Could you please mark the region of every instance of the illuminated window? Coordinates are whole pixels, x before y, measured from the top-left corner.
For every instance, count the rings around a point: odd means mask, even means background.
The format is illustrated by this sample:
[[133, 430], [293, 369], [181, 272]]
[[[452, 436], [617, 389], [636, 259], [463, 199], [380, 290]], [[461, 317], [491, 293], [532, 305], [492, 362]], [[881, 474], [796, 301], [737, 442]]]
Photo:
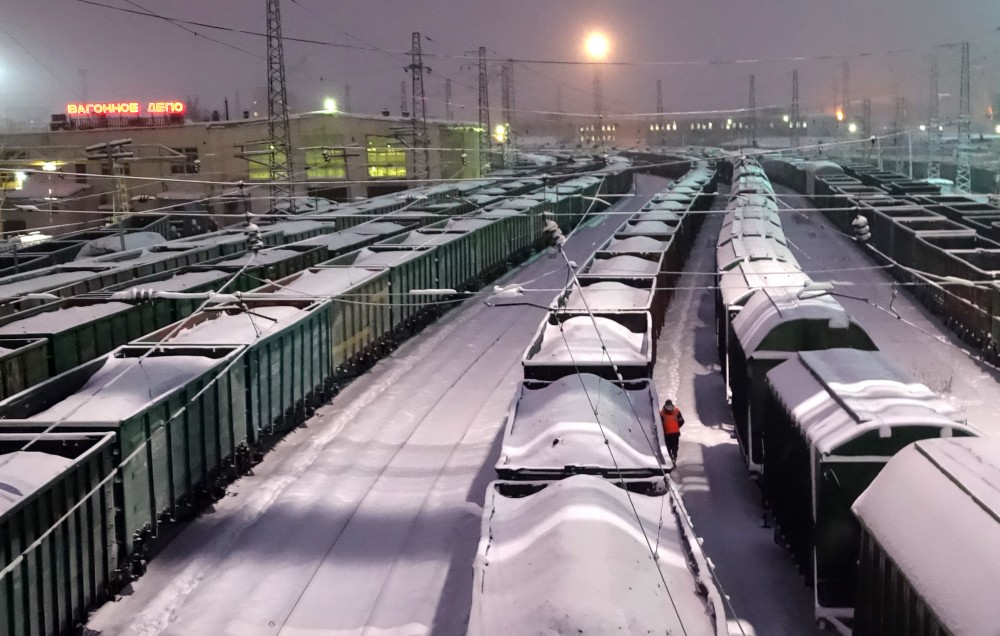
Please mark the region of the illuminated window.
[[368, 175], [372, 178], [405, 178], [407, 174], [407, 159], [405, 150], [401, 146], [399, 140], [391, 137], [368, 135], [367, 140], [367, 151]]
[[311, 180], [338, 180], [347, 178], [347, 169], [345, 153], [343, 149], [333, 149], [311, 148], [305, 150], [306, 170], [307, 178]]

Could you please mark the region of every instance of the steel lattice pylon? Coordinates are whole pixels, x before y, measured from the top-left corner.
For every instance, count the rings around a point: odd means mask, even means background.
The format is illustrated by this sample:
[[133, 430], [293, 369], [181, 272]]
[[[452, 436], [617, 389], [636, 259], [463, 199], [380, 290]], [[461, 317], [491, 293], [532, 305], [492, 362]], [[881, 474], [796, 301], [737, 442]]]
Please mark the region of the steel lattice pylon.
[[501, 93], [502, 123], [506, 128], [503, 146], [503, 167], [511, 167], [515, 164], [514, 135], [514, 91], [513, 60], [508, 59], [501, 67]]
[[412, 32], [411, 63], [408, 68], [411, 74], [412, 89], [411, 94], [412, 103], [413, 151], [414, 177], [419, 180], [426, 180], [430, 178], [430, 141], [427, 128], [426, 109], [426, 102], [424, 88], [424, 72], [425, 68], [422, 61], [421, 36], [419, 32]]
[[491, 156], [491, 140], [487, 65], [486, 56], [486, 47], [480, 47], [478, 53], [479, 87], [479, 115], [480, 141], [479, 145], [481, 174], [485, 172], [484, 168], [490, 166]]
[[659, 144], [664, 145], [666, 143], [664, 130], [666, 130], [664, 115], [665, 107], [664, 102], [662, 80], [657, 79], [656, 84], [656, 110], [657, 114], [656, 127], [658, 133], [657, 138], [658, 137]]
[[268, 75], [268, 105], [269, 169], [271, 206], [283, 201], [287, 203], [290, 212], [293, 192], [291, 182], [293, 172], [292, 165], [286, 82], [281, 31], [281, 24], [279, 0], [267, 0], [267, 53]]
[[939, 124], [939, 100], [940, 96], [938, 86], [938, 69], [936, 55], [931, 60], [930, 89], [928, 111], [928, 157], [927, 178], [940, 178], [940, 166], [938, 154], [940, 137]]
[[971, 168], [970, 163], [971, 141], [971, 119], [970, 68], [970, 51], [968, 42], [963, 42], [961, 53], [960, 111], [958, 123], [958, 156], [955, 188], [962, 192], [971, 192]]
[[799, 82], [798, 70], [793, 70], [792, 79], [792, 111], [790, 124], [791, 130], [792, 147], [797, 147], [800, 145], [799, 130], [800, 123]]

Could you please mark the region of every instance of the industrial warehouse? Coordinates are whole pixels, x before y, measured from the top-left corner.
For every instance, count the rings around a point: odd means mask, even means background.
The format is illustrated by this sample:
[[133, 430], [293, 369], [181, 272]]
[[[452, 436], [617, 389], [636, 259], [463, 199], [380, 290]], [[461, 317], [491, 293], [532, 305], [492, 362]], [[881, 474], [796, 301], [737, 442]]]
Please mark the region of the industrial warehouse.
[[997, 8], [976, 0], [919, 9], [897, 0], [852, 9], [779, 2], [737, 18], [726, 3], [654, 7], [646, 3], [492, 4], [418, 0], [392, 7], [296, 0], [148, 3], [47, 0], [16, 8], [0, 29], [0, 319], [0, 636], [256, 636], [685, 634], [691, 636], [994, 636], [1000, 622], [994, 591], [1000, 575], [1000, 149]]

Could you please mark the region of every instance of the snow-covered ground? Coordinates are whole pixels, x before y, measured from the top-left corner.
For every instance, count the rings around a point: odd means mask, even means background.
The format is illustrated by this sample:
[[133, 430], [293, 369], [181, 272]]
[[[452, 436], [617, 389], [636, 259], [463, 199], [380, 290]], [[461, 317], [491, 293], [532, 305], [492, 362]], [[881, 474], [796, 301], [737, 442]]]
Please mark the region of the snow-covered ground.
[[[522, 375], [520, 357], [544, 315], [543, 309], [526, 306], [490, 308], [471, 300], [398, 350], [351, 386], [270, 452], [251, 476], [239, 480], [212, 510], [192, 523], [156, 558], [128, 596], [97, 611], [87, 627], [108, 634], [302, 635], [307, 634], [464, 634], [471, 602], [473, 567], [486, 484], [492, 479], [505, 417]], [[542, 256], [511, 275], [508, 280], [548, 290], [566, 283], [562, 260]], [[620, 215], [589, 221], [568, 242], [567, 253], [580, 263], [623, 221]], [[615, 211], [635, 210], [668, 183], [662, 178], [639, 177], [639, 196], [622, 199]], [[555, 293], [527, 293], [525, 300], [547, 306]]]
[[[723, 594], [729, 594], [734, 614], [741, 619], [745, 636], [806, 636], [823, 633], [814, 625], [811, 594], [787, 551], [773, 542], [772, 529], [762, 527], [760, 492], [750, 477], [736, 441], [732, 436], [734, 418], [726, 402], [725, 386], [720, 373], [715, 333], [713, 275], [713, 253], [724, 215], [710, 213], [702, 227], [670, 305], [660, 338], [653, 378], [661, 401], [671, 397], [685, 416], [677, 467], [672, 475], [677, 479], [697, 534], [703, 538], [705, 555], [714, 563]], [[735, 626], [730, 633], [741, 634]]]

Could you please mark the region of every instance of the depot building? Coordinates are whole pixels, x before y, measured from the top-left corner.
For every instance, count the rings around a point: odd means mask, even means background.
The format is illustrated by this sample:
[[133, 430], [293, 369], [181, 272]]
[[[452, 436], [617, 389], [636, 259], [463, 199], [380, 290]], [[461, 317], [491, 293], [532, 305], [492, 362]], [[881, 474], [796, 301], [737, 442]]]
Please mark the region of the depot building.
[[[125, 183], [133, 212], [170, 206], [179, 211], [198, 211], [221, 215], [242, 212], [248, 201], [254, 212], [265, 212], [269, 205], [265, 183], [270, 181], [268, 120], [261, 116], [227, 121], [213, 114], [212, 121], [192, 122], [187, 117], [187, 106], [182, 100], [156, 99], [66, 103], [49, 123], [48, 130], [7, 135], [0, 156], [0, 185], [4, 192], [2, 215], [5, 232], [64, 224], [69, 232], [83, 221], [105, 220], [94, 212], [114, 213], [116, 189]], [[413, 124], [409, 118], [317, 111], [289, 116], [292, 177], [296, 196], [324, 197], [341, 202], [399, 191], [413, 186], [415, 160], [428, 162], [430, 180], [480, 177], [479, 132], [475, 123], [428, 121], [427, 154], [418, 157], [413, 148]], [[233, 194], [239, 181], [245, 182], [240, 201]], [[106, 150], [108, 142], [124, 142], [114, 153]]]

